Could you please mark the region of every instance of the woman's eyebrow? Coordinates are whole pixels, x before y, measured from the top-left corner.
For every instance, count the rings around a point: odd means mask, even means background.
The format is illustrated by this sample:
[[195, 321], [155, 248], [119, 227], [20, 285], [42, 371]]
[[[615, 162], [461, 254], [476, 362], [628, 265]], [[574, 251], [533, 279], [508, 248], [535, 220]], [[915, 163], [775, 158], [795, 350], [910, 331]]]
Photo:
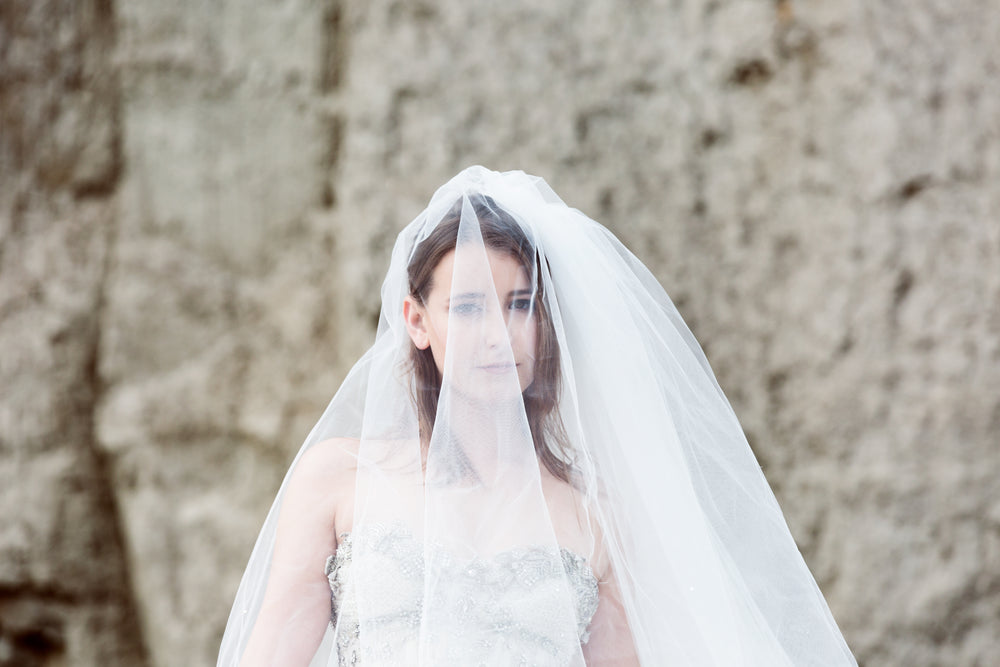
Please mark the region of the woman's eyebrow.
[[[449, 303], [453, 300], [482, 300], [485, 298], [485, 294], [481, 292], [466, 292], [450, 296], [445, 303]], [[530, 288], [523, 288], [521, 289], [511, 290], [507, 295], [508, 298], [520, 296], [533, 296], [534, 290]]]
[[481, 300], [485, 298], [485, 294], [480, 292], [468, 292], [464, 293], [455, 294], [453, 297], [449, 297], [447, 301], [449, 302], [453, 299], [458, 300]]

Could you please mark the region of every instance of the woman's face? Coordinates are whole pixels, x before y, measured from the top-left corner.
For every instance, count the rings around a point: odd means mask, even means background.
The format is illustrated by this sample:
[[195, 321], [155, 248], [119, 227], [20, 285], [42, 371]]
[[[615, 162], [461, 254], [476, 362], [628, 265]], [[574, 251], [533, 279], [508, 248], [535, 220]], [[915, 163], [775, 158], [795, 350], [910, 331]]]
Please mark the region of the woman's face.
[[432, 272], [431, 288], [423, 305], [408, 297], [404, 302], [404, 316], [413, 344], [420, 349], [430, 348], [439, 372], [445, 377], [446, 346], [451, 365], [447, 376], [452, 387], [469, 397], [487, 400], [511, 396], [515, 387], [515, 374], [519, 394], [533, 382], [536, 351], [537, 327], [532, 285], [526, 272], [516, 258], [504, 252], [486, 248], [487, 262], [483, 263], [483, 249], [479, 246], [460, 246], [445, 255]]

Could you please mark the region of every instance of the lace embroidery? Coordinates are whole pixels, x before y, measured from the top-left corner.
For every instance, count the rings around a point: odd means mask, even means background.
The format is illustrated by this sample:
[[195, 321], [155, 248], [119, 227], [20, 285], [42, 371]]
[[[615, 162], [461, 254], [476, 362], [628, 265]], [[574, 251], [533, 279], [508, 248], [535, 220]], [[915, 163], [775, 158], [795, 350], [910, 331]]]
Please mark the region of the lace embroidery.
[[[437, 576], [445, 576], [466, 592], [456, 602], [448, 642], [456, 660], [467, 659], [472, 644], [478, 654], [487, 655], [494, 649], [520, 656], [520, 664], [536, 664], [543, 655], [544, 664], [567, 663], [577, 647], [589, 640], [589, 625], [598, 605], [598, 583], [585, 557], [561, 547], [558, 561], [550, 551], [540, 547], [518, 547], [487, 558], [461, 560], [442, 550], [431, 551], [431, 569]], [[364, 540], [378, 574], [374, 600], [366, 600], [366, 627], [379, 630], [380, 644], [360, 649], [361, 622], [354, 594], [354, 536], [350, 533], [342, 534], [336, 553], [327, 559], [325, 570], [331, 590], [331, 620], [335, 628], [340, 666], [396, 662], [413, 650], [412, 641], [420, 628], [425, 568], [423, 544], [402, 527], [366, 526]], [[576, 636], [571, 641], [550, 619], [558, 617], [559, 592], [564, 580], [570, 587], [577, 620]]]

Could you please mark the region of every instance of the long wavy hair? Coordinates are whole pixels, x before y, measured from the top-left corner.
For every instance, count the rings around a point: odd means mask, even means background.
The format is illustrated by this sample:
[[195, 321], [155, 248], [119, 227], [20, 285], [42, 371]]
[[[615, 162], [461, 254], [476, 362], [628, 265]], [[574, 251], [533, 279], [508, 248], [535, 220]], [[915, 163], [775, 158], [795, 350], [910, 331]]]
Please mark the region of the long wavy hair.
[[[533, 244], [515, 219], [489, 196], [474, 194], [467, 196], [477, 217], [484, 245], [489, 249], [507, 254], [518, 262], [534, 284], [535, 292], [533, 308], [537, 332], [536, 362], [533, 381], [521, 394], [536, 454], [547, 470], [557, 478], [570, 484], [574, 472], [564, 427], [557, 409], [561, 386], [560, 353], [556, 333], [546, 304], [542, 276], [542, 261]], [[410, 296], [423, 306], [432, 287], [432, 273], [443, 257], [456, 248], [464, 200], [460, 198], [426, 238], [417, 244], [407, 269]], [[413, 399], [417, 410], [421, 441], [426, 446], [434, 427], [442, 380], [430, 348], [420, 349], [413, 345], [410, 352], [410, 363], [414, 374]]]

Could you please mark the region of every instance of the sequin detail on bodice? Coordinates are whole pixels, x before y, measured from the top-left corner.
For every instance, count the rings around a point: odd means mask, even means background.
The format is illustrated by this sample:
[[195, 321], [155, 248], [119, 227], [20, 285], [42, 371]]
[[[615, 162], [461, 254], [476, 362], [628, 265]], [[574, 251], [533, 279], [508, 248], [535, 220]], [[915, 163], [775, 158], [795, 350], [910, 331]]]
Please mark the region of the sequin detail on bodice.
[[[436, 577], [447, 577], [452, 595], [445, 611], [449, 629], [432, 637], [440, 664], [495, 664], [498, 656], [503, 656], [503, 664], [544, 665], [568, 665], [589, 636], [588, 626], [598, 606], [598, 582], [585, 558], [561, 547], [558, 559], [552, 551], [539, 547], [518, 547], [484, 558], [461, 560], [442, 550], [430, 550]], [[348, 532], [341, 535], [336, 553], [328, 558], [325, 569], [332, 593], [332, 615], [340, 666], [414, 664], [423, 606], [425, 545], [403, 527], [368, 526], [365, 530], [366, 550], [374, 576], [367, 578], [366, 629], [379, 632], [378, 642], [359, 642], [361, 626], [355, 593], [355, 536]], [[575, 632], [567, 632], [567, 623], [553, 620], [564, 615], [567, 584], [576, 616]]]

